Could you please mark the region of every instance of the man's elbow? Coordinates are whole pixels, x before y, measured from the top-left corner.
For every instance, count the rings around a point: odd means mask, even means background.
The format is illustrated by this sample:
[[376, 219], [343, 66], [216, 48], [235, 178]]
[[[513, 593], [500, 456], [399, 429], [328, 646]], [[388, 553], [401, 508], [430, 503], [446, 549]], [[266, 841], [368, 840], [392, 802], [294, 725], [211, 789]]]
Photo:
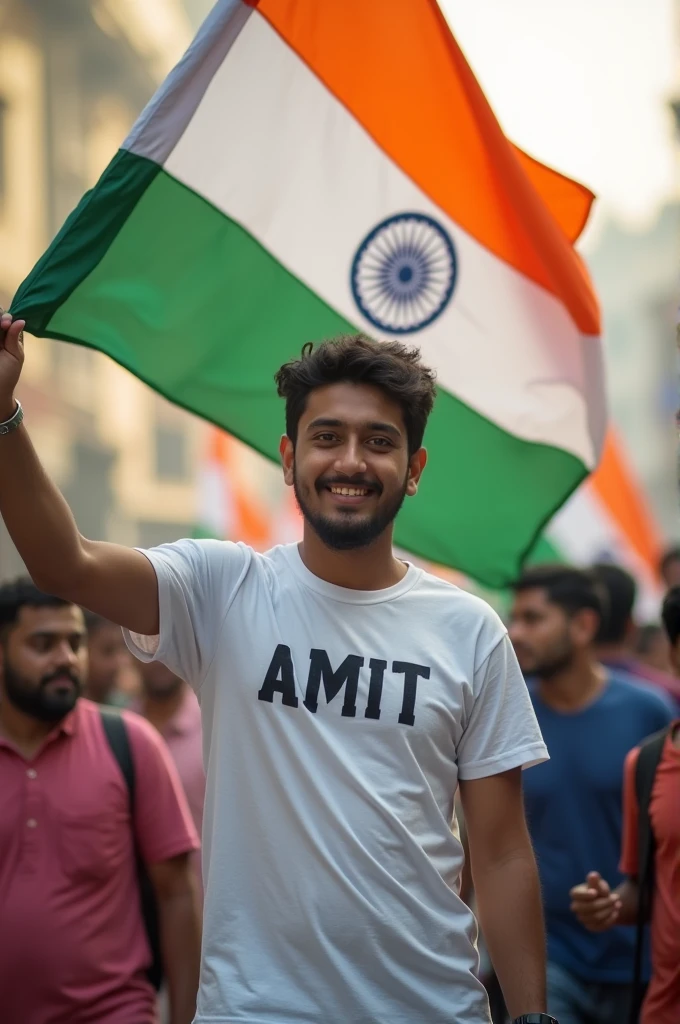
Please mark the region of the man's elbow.
[[536, 871], [536, 861], [530, 837], [527, 830], [523, 829], [514, 834], [505, 836], [498, 834], [489, 837], [488, 841], [478, 845], [476, 851], [473, 847], [471, 859], [473, 876], [477, 878], [481, 873], [490, 873], [509, 868], [525, 866], [532, 871]]
[[44, 593], [77, 604], [84, 604], [87, 591], [88, 575], [88, 557], [83, 549], [77, 555], [69, 557], [63, 557], [52, 565], [43, 560], [36, 566], [27, 565], [28, 572], [35, 586]]

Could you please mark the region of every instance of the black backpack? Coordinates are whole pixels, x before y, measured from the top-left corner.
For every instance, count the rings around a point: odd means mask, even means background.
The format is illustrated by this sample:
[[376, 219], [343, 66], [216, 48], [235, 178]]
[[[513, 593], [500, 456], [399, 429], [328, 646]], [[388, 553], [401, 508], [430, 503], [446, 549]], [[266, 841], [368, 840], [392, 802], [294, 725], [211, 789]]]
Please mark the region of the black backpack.
[[[157, 902], [154, 890], [145, 866], [135, 837], [134, 841], [139, 893], [143, 918], [152, 955], [152, 962], [147, 972], [148, 979], [157, 991], [161, 988], [164, 975], [161, 952]], [[101, 719], [105, 734], [112, 752], [124, 777], [129, 794], [130, 812], [134, 836], [135, 778], [134, 765], [127, 731], [124, 720], [119, 712], [110, 708], [100, 707]]]
[[670, 731], [669, 726], [650, 737], [641, 745], [635, 771], [635, 786], [638, 809], [638, 883], [639, 895], [631, 1012], [629, 1024], [637, 1024], [644, 991], [642, 979], [642, 963], [646, 925], [650, 919], [653, 900], [654, 884], [655, 840], [651, 824], [649, 809], [657, 769], [661, 759], [666, 739]]

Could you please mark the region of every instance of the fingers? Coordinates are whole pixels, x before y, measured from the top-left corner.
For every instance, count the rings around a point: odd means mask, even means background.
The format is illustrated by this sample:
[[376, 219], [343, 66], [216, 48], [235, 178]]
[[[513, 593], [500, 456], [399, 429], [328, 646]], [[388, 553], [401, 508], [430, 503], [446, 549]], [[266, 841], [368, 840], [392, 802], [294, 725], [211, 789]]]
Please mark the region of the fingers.
[[8, 353], [18, 359], [23, 358], [23, 331], [25, 327], [25, 320], [12, 320], [11, 314], [3, 313], [0, 319], [0, 330], [3, 336], [0, 340]]
[[598, 872], [590, 872], [587, 876], [587, 884], [592, 888], [596, 888], [602, 895], [606, 895], [611, 891], [609, 885], [601, 876]]
[[573, 898], [570, 907], [573, 912], [577, 914], [594, 918], [604, 917], [613, 911], [620, 909], [621, 903], [620, 899], [616, 895], [612, 894], [606, 897], [587, 898], [587, 899], [578, 898]]
[[613, 926], [616, 922], [619, 916], [621, 908], [621, 901], [619, 896], [616, 892], [612, 892], [607, 882], [595, 871], [588, 874], [586, 882], [573, 887], [570, 891], [571, 903], [570, 909], [587, 929], [594, 932], [603, 931]]

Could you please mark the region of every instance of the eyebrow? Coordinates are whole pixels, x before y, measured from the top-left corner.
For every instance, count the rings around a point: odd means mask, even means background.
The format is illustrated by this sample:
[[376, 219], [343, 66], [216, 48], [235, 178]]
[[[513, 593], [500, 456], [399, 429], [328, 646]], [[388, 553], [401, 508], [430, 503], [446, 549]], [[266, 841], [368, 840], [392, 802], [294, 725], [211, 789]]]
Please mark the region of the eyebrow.
[[44, 638], [48, 639], [52, 639], [60, 637], [66, 637], [70, 638], [77, 637], [85, 637], [87, 634], [85, 629], [75, 629], [65, 632], [61, 630], [50, 630], [38, 629], [26, 635], [28, 639]]
[[[386, 433], [398, 438], [401, 437], [401, 431], [392, 424], [380, 421], [373, 421], [361, 425], [368, 430]], [[342, 420], [324, 417], [318, 417], [307, 426], [307, 432], [322, 427], [328, 427], [339, 428], [346, 425]]]

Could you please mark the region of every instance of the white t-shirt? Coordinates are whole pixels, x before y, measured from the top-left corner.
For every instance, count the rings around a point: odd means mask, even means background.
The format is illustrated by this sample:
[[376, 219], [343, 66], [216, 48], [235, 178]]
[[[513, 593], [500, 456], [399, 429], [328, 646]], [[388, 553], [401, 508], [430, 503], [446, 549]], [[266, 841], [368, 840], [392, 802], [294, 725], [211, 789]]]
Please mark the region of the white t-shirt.
[[133, 653], [145, 660], [156, 657], [196, 688], [202, 706], [207, 780], [203, 854], [206, 891], [202, 970], [196, 1022], [211, 1024], [488, 1024], [488, 1000], [477, 979], [476, 922], [457, 894], [464, 853], [451, 826], [457, 779], [476, 779], [547, 759], [546, 751], [522, 676], [502, 622], [484, 602], [411, 565], [398, 585], [379, 591], [353, 591], [324, 582], [305, 568], [296, 545], [281, 546], [262, 556], [242, 544], [188, 540], [147, 551], [159, 581], [160, 639], [126, 636]]

